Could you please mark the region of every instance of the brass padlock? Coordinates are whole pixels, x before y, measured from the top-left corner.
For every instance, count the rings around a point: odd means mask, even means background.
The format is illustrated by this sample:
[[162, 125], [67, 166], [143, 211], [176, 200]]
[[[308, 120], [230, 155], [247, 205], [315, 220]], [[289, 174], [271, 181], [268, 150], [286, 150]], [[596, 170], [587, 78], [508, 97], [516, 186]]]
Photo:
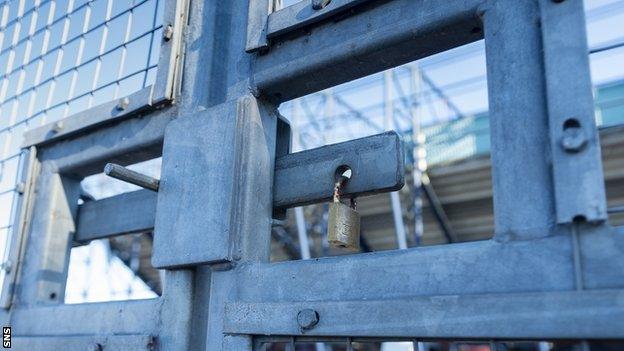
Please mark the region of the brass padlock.
[[334, 189], [333, 202], [329, 204], [328, 225], [328, 241], [331, 246], [335, 247], [344, 248], [355, 251], [360, 249], [360, 216], [356, 209], [355, 199], [351, 198], [351, 205], [346, 205], [340, 201], [340, 189], [344, 183], [344, 178], [336, 183]]

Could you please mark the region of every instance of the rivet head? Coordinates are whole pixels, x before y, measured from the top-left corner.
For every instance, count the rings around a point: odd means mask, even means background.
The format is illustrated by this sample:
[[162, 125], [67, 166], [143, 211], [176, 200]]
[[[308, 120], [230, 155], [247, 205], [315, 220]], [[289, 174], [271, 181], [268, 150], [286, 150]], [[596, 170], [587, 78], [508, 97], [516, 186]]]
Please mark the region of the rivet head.
[[166, 26], [163, 31], [163, 40], [165, 41], [169, 41], [172, 39], [173, 35], [173, 26], [169, 24], [169, 25]]
[[7, 274], [10, 273], [10, 272], [12, 268], [12, 261], [10, 260], [8, 260], [4, 262], [3, 261], [0, 265], [0, 269], [4, 270]]
[[129, 105], [130, 101], [128, 97], [123, 97], [125, 98], [120, 99], [117, 106], [117, 110], [122, 111], [127, 109]]
[[52, 128], [52, 132], [54, 133], [58, 133], [61, 132], [64, 126], [63, 122], [61, 121], [57, 121], [53, 124]]
[[319, 320], [319, 316], [318, 312], [312, 309], [305, 309], [298, 312], [297, 319], [298, 325], [301, 327], [302, 331], [305, 330], [311, 329], [318, 324]]
[[24, 193], [25, 189], [25, 183], [23, 182], [19, 182], [18, 184], [17, 182], [15, 189], [20, 195]]

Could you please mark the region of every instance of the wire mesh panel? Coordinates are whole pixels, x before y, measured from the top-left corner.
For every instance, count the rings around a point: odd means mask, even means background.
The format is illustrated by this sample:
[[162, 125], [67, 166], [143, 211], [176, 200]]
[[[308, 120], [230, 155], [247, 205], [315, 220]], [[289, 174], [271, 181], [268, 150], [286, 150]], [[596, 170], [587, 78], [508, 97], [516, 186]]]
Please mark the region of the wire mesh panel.
[[14, 229], [12, 225], [16, 211], [13, 205], [18, 195], [16, 191], [20, 149], [25, 131], [66, 117], [138, 91], [154, 83], [162, 40], [164, 0], [10, 0], [0, 3], [0, 252], [4, 252], [9, 238]]

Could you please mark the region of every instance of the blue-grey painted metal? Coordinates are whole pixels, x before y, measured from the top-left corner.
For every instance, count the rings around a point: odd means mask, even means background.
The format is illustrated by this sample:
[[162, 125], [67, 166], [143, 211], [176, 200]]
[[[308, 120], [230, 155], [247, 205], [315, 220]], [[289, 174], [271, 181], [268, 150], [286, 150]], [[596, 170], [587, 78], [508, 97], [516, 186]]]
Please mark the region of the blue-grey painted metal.
[[[184, 74], [176, 104], [150, 113], [149, 117], [134, 115], [112, 124], [102, 124], [54, 139], [37, 149], [37, 178], [31, 223], [17, 279], [16, 296], [8, 311], [0, 315], [3, 323], [12, 325], [23, 349], [40, 345], [42, 338], [68, 348], [84, 341], [134, 343], [152, 335], [156, 350], [255, 350], [265, 340], [345, 340], [349, 338], [404, 338], [569, 339], [624, 338], [621, 322], [624, 317], [624, 236], [604, 222], [604, 188], [593, 122], [588, 122], [588, 66], [579, 53], [584, 44], [582, 1], [398, 0], [366, 3], [352, 8], [349, 13], [306, 24], [305, 30], [272, 37], [262, 49], [249, 53], [249, 31], [264, 29], [258, 10], [245, 1], [191, 1], [185, 30], [177, 32], [183, 40]], [[495, 237], [488, 241], [281, 263], [269, 263], [270, 234], [279, 181], [280, 158], [286, 161], [288, 131], [281, 130], [277, 103], [485, 37], [491, 115]], [[58, 301], [65, 278], [65, 262], [76, 223], [77, 180], [100, 171], [107, 161], [127, 165], [164, 153], [161, 185], [155, 216], [155, 265], [167, 268], [163, 297], [154, 300], [65, 306]], [[366, 150], [342, 150], [332, 157], [317, 150], [318, 158], [327, 158], [329, 167], [316, 170], [302, 165], [312, 178], [325, 178], [346, 154], [366, 158]], [[391, 189], [398, 185], [396, 153], [389, 149], [392, 159], [376, 160], [385, 181], [393, 174]], [[296, 318], [303, 309], [319, 312], [318, 323], [302, 328]], [[306, 202], [296, 197], [322, 191], [303, 184], [289, 195], [293, 204]], [[285, 11], [271, 16], [284, 16], [284, 23], [299, 23], [295, 14]], [[365, 171], [374, 180], [374, 166], [349, 165]], [[355, 192], [370, 191], [368, 182]], [[308, 1], [296, 6], [313, 6]]]
[[[342, 13], [369, 0], [333, 0], [329, 1], [307, 0], [299, 2], [270, 14], [268, 18], [266, 37], [270, 39], [303, 28], [312, 24]], [[318, 2], [318, 6], [313, 5]]]
[[370, 195], [376, 193], [397, 190], [403, 187], [405, 181], [404, 148], [399, 136], [396, 132], [387, 132], [381, 134], [300, 152], [281, 157], [276, 160], [274, 185], [275, 189], [273, 202], [275, 207], [292, 207], [324, 201], [329, 201], [332, 197], [336, 179], [336, 172], [340, 166], [348, 166], [352, 172], [352, 176], [342, 190], [344, 196], [349, 197]]
[[603, 173], [600, 154], [600, 146], [594, 113], [594, 107], [590, 74], [585, 21], [582, 2], [576, 1], [557, 2], [550, 0], [540, 0], [542, 37], [544, 50], [544, 62], [553, 174], [556, 203], [557, 223], [570, 223], [576, 220], [595, 222], [607, 220]]
[[539, 7], [537, 1], [525, 1], [512, 3], [492, 1], [483, 13], [486, 50], [491, 136], [491, 147], [493, 190], [493, 198], [496, 239], [501, 241], [534, 238], [550, 235], [555, 229], [555, 203], [551, 162], [549, 158], [550, 148], [547, 110], [544, 78], [543, 57], [536, 53], [542, 52]]

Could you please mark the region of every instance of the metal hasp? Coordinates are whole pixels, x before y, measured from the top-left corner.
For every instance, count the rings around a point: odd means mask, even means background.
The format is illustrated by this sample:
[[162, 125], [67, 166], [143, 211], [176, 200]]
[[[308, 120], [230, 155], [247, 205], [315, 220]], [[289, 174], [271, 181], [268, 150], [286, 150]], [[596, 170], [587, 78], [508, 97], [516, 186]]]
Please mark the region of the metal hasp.
[[[266, 138], [266, 135], [245, 135], [243, 126], [248, 123], [261, 123], [261, 115], [265, 114], [278, 121], [277, 111], [269, 109], [250, 95], [185, 118], [174, 121], [167, 128], [163, 153], [163, 171], [159, 193], [155, 229], [153, 265], [159, 268], [168, 268], [201, 264], [233, 261], [237, 258], [236, 245], [230, 239], [237, 217], [243, 214], [230, 194], [248, 190], [249, 185], [234, 175], [246, 160], [238, 156], [240, 149], [248, 147], [249, 138]], [[332, 197], [336, 169], [342, 165], [350, 166], [354, 178], [348, 182], [343, 192], [344, 196], [357, 196], [400, 189], [404, 183], [404, 162], [402, 142], [396, 133], [388, 132], [378, 135], [283, 156], [275, 160], [272, 190], [273, 210], [326, 201]], [[222, 148], [232, 139], [237, 143], [226, 150]], [[260, 225], [270, 226], [270, 218]], [[280, 139], [274, 129], [272, 138]], [[225, 120], [223, 116], [237, 116]]]
[[353, 175], [341, 190], [341, 195], [350, 198], [397, 190], [403, 187], [405, 180], [404, 153], [403, 143], [396, 132], [391, 131], [384, 133], [287, 155], [276, 159], [275, 163], [274, 196], [273, 201], [276, 208], [286, 208], [327, 201], [331, 200], [334, 189], [335, 175], [337, 169], [342, 166], [349, 166]]
[[128, 183], [136, 185], [146, 189], [151, 190], [157, 192], [159, 189], [159, 180], [142, 174], [119, 165], [111, 163], [108, 163], [104, 169], [104, 173], [110, 177], [124, 181]]

